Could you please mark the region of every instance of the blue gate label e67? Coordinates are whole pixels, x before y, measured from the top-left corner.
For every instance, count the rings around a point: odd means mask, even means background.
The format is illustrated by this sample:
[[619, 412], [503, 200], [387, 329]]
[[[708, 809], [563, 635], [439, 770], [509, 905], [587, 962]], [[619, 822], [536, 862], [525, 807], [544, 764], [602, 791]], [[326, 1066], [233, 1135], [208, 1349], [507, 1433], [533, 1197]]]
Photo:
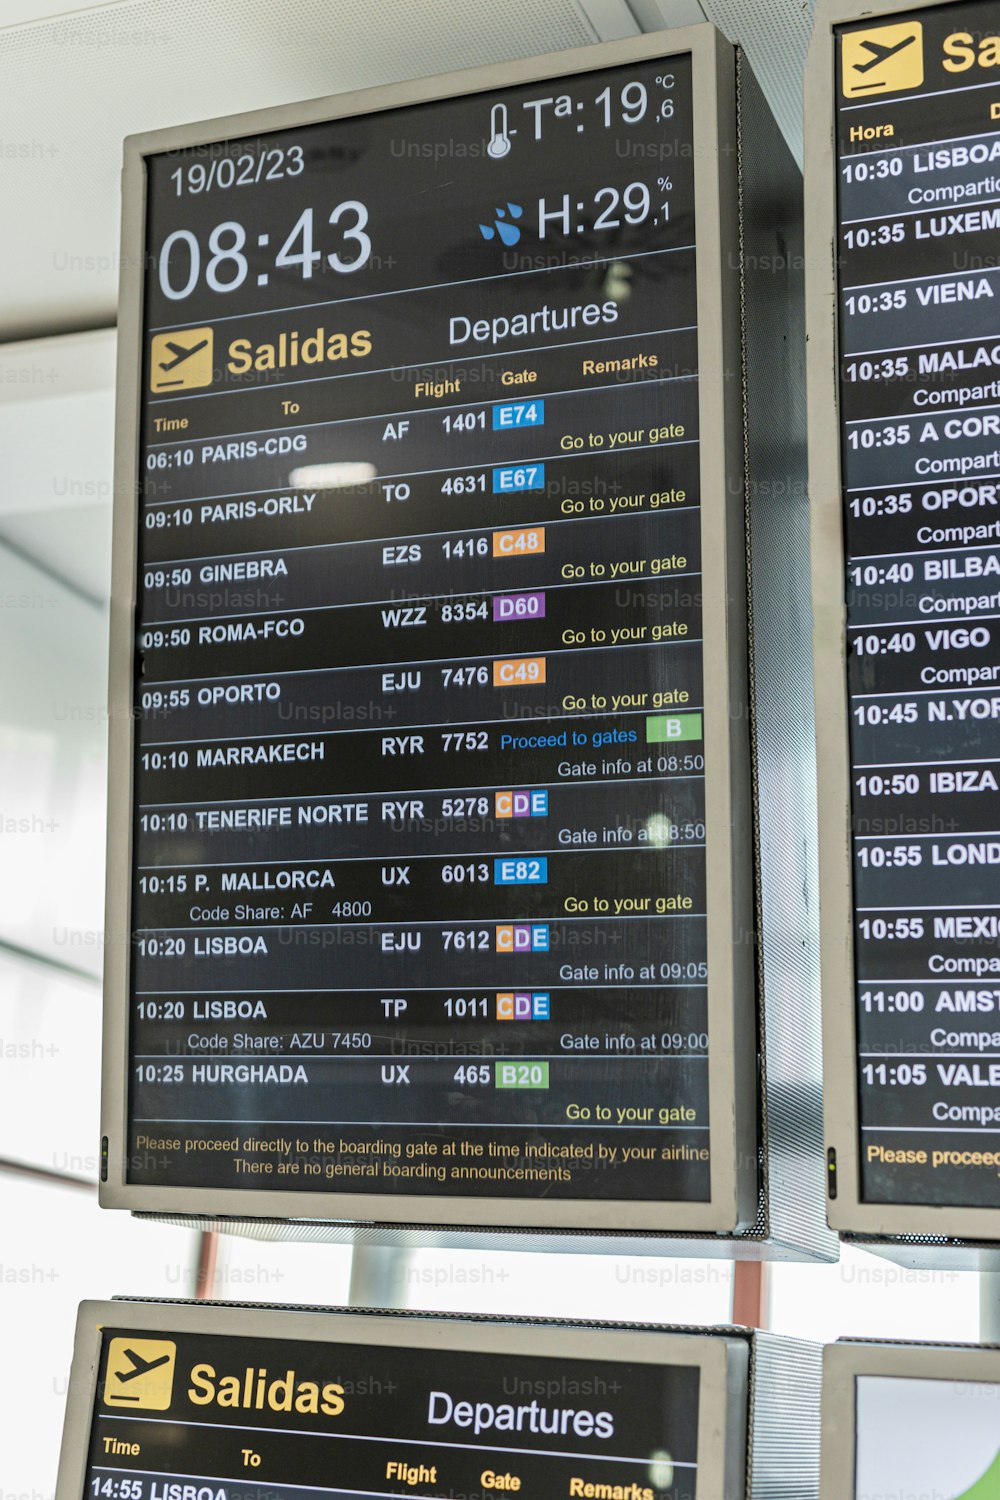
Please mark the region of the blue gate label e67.
[[493, 469], [492, 493], [510, 493], [540, 490], [545, 486], [545, 469], [543, 464], [523, 464]]

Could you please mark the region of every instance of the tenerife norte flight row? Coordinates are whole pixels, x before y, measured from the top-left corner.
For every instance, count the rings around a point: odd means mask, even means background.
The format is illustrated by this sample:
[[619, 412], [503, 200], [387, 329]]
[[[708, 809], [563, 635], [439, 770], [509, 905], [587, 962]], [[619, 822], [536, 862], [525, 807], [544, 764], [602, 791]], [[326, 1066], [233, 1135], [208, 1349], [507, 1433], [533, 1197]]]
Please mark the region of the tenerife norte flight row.
[[[1000, 1263], [1000, 76], [997, 8], [984, 0], [855, 11], [829, 0], [818, 21], [806, 82], [806, 189], [743, 55], [708, 25], [131, 138], [125, 156], [111, 675], [111, 784], [101, 1203], [113, 1209], [257, 1237], [829, 1261], [844, 1237], [913, 1266], [991, 1269]], [[1000, 1486], [1000, 1352], [845, 1343], [825, 1351], [823, 1477], [808, 1395], [819, 1391], [820, 1349], [742, 1329], [604, 1328], [130, 1302], [82, 1307], [57, 1500], [231, 1500], [252, 1495], [562, 1495], [580, 1500], [929, 1494], [985, 1500]]]

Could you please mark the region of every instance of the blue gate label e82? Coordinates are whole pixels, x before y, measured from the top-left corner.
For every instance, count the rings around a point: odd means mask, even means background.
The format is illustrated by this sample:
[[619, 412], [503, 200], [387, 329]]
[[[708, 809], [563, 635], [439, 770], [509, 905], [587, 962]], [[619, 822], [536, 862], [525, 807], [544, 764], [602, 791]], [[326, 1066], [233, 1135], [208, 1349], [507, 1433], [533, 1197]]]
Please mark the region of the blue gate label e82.
[[547, 857], [526, 859], [500, 858], [494, 859], [494, 883], [500, 885], [547, 884]]

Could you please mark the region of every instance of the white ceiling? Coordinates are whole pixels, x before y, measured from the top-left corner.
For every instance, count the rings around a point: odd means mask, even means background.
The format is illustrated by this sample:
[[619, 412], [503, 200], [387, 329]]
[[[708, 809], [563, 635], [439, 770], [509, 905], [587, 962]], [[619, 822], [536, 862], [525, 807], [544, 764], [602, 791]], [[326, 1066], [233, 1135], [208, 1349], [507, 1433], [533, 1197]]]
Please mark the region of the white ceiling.
[[127, 134], [172, 124], [558, 49], [709, 17], [746, 48], [792, 144], [800, 140], [800, 79], [811, 19], [810, 0], [381, 0], [129, 0], [70, 6], [57, 0], [0, 0], [0, 170], [3, 180], [3, 228], [0, 234], [0, 341], [113, 324], [116, 299], [121, 141]]
[[[801, 145], [801, 75], [811, 22], [811, 0], [382, 0], [160, 0], [118, 0], [68, 5], [57, 0], [0, 0], [0, 455], [0, 541], [99, 606], [107, 599], [110, 552], [113, 380], [121, 146], [125, 135], [162, 126], [712, 19], [732, 39], [742, 41], [794, 150]], [[107, 330], [106, 334], [65, 336], [72, 330]]]
[[0, 345], [0, 543], [39, 564], [52, 580], [61, 580], [83, 601], [102, 607], [108, 595], [110, 579], [115, 343], [113, 329]]

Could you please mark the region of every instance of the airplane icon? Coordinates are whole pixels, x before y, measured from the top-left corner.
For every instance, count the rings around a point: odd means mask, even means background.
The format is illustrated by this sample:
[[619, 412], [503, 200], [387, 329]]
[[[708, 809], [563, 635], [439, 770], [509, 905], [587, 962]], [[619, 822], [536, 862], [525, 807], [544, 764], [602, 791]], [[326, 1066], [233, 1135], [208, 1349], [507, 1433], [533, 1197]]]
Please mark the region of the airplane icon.
[[909, 34], [891, 48], [867, 39], [860, 44], [874, 54], [869, 61], [862, 63], [854, 62], [853, 67], [854, 71], [864, 73], [916, 41], [916, 34]]
[[155, 1359], [149, 1361], [145, 1360], [134, 1350], [128, 1348], [123, 1351], [125, 1357], [132, 1364], [133, 1368], [129, 1372], [115, 1371], [115, 1379], [124, 1384], [169, 1362], [171, 1355], [166, 1353]]
[[210, 385], [213, 379], [213, 328], [204, 327], [177, 332], [156, 334], [152, 339], [150, 353], [150, 390], [154, 393], [170, 390], [199, 388]]
[[112, 1339], [109, 1351], [104, 1393], [105, 1404], [112, 1407], [127, 1406], [150, 1410], [166, 1410], [170, 1407], [177, 1345], [171, 1340], [119, 1337]]
[[175, 357], [169, 361], [159, 361], [159, 368], [164, 371], [168, 371], [192, 356], [207, 345], [208, 339], [203, 339], [189, 348], [172, 341], [167, 340], [166, 347]]
[[842, 91], [845, 98], [849, 98], [919, 88], [924, 80], [922, 25], [918, 20], [861, 31], [846, 31], [842, 38]]

